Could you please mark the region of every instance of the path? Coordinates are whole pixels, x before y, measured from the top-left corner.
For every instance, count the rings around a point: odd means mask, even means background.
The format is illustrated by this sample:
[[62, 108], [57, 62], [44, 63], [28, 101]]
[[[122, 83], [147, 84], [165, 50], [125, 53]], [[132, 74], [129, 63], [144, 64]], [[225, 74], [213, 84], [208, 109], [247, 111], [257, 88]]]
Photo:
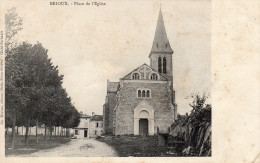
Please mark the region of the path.
[[114, 149], [108, 145], [102, 142], [100, 142], [94, 139], [90, 139], [84, 138], [86, 139], [73, 139], [68, 143], [55, 148], [46, 150], [42, 150], [37, 152], [25, 155], [17, 155], [14, 157], [116, 157], [116, 153]]

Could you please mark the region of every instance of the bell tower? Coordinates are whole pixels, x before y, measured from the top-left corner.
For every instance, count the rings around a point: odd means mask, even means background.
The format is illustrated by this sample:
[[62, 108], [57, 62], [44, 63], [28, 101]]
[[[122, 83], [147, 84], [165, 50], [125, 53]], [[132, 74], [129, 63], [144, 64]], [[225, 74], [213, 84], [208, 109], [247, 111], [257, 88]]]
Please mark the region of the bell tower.
[[[164, 76], [168, 78], [167, 79], [173, 82], [172, 62], [172, 57], [173, 51], [168, 40], [164, 23], [162, 14], [161, 7], [160, 9], [157, 24], [155, 34], [151, 51], [149, 56], [150, 60], [150, 66]], [[174, 83], [170, 84], [173, 85], [173, 84]]]

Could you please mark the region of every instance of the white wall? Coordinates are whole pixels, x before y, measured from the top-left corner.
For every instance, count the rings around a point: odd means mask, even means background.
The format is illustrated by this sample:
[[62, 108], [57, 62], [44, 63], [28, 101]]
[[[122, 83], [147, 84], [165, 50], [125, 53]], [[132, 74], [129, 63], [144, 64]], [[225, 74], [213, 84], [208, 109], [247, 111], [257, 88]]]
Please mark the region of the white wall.
[[[103, 131], [103, 121], [90, 121], [90, 125], [89, 130], [90, 135], [88, 136], [93, 137], [94, 137], [102, 135]], [[98, 122], [98, 126], [97, 128], [97, 124]], [[95, 131], [96, 129], [96, 133], [95, 135]]]
[[[79, 126], [73, 129], [74, 136], [76, 136], [78, 138], [84, 138], [84, 130], [87, 130], [87, 138], [89, 138], [89, 128], [90, 120], [89, 118], [85, 118], [81, 117], [80, 119], [80, 123]], [[75, 134], [75, 130], [79, 131], [78, 132], [78, 135]]]

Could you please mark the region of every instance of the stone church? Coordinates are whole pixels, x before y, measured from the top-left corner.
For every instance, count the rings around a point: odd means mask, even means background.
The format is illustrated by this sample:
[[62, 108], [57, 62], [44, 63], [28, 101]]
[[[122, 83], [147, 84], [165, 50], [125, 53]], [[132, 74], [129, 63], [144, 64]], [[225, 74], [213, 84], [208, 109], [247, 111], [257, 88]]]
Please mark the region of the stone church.
[[175, 92], [173, 88], [173, 82], [172, 59], [173, 51], [168, 40], [161, 10], [160, 8], [153, 44], [149, 55], [150, 61], [150, 65], [144, 64], [138, 67], [122, 78], [117, 82], [113, 82], [107, 81], [107, 93], [105, 103], [103, 107], [103, 116], [104, 130], [105, 134], [122, 135], [154, 135], [158, 133], [166, 133], [174, 120], [175, 120], [177, 112], [177, 106], [175, 102]]

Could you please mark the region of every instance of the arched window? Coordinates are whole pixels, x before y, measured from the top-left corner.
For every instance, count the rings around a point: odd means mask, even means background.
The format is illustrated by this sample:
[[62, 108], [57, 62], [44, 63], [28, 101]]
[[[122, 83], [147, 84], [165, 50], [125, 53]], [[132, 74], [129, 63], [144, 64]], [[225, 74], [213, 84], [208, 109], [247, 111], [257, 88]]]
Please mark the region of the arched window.
[[163, 73], [166, 73], [166, 57], [164, 57], [163, 60]]
[[143, 90], [142, 93], [142, 97], [145, 97], [145, 90]]
[[161, 58], [160, 56], [158, 59], [158, 72], [161, 73], [162, 73], [162, 70], [161, 67], [162, 69], [162, 65], [161, 61], [162, 63]]
[[139, 74], [138, 73], [134, 73], [132, 76], [132, 79], [139, 79]]
[[146, 95], [148, 97], [150, 97], [150, 91], [148, 89]]
[[158, 79], [158, 75], [156, 73], [152, 73], [154, 74], [151, 74], [151, 79], [153, 80], [157, 80]]
[[141, 90], [138, 90], [138, 97], [141, 97]]

